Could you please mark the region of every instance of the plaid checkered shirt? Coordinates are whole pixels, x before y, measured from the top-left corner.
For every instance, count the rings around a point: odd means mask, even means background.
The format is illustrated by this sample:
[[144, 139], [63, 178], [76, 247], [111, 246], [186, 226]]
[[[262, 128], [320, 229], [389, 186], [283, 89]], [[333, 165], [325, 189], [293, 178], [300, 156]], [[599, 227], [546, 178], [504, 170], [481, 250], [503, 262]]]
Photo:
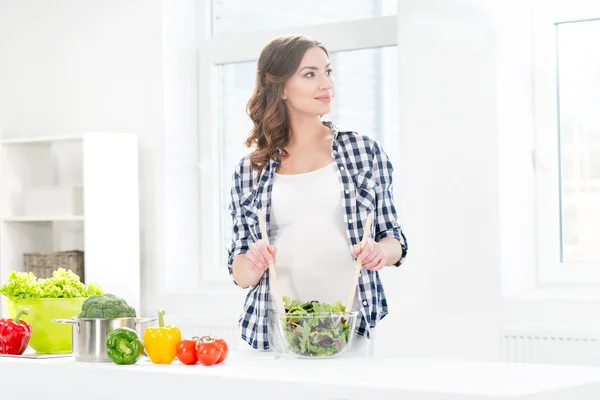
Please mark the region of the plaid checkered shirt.
[[[395, 266], [400, 266], [404, 260], [408, 248], [406, 238], [398, 221], [393, 196], [393, 167], [387, 155], [375, 139], [349, 131], [339, 131], [332, 122], [324, 122], [332, 131], [333, 136], [331, 152], [334, 161], [337, 165], [344, 200], [346, 232], [350, 241], [348, 251], [361, 241], [368, 214], [373, 210], [375, 215], [371, 229], [371, 236], [376, 241], [389, 237], [396, 238], [402, 245], [402, 256]], [[271, 195], [274, 173], [280, 162], [272, 158], [256, 179], [257, 171], [251, 168], [248, 155], [237, 164], [234, 172], [229, 209], [232, 220], [232, 241], [229, 249], [228, 268], [231, 276], [234, 257], [248, 251], [250, 243], [262, 239], [256, 210], [264, 209], [267, 231], [270, 237]], [[242, 338], [254, 348], [262, 350], [269, 350], [268, 320], [269, 306], [269, 275], [267, 270], [257, 284], [249, 288], [239, 321]], [[389, 313], [384, 289], [378, 272], [361, 269], [357, 292], [362, 309], [356, 327], [357, 334], [369, 337], [369, 329]]]

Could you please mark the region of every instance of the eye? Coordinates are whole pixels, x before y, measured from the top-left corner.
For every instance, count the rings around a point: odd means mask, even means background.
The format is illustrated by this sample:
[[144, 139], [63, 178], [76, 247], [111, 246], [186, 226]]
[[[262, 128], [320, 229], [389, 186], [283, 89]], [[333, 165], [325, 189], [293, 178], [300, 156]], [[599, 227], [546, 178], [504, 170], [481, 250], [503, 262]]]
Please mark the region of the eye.
[[333, 71], [331, 70], [333, 69], [327, 69], [326, 71], [326, 75], [329, 76], [331, 76]]
[[308, 72], [308, 73], [304, 75], [304, 77], [311, 78], [315, 76], [314, 72]]

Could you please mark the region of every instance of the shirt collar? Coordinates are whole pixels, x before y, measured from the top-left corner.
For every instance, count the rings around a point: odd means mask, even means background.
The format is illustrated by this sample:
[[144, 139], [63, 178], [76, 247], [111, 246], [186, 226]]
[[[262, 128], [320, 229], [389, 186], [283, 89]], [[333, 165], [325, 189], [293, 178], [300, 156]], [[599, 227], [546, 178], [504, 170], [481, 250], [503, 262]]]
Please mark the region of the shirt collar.
[[330, 121], [324, 121], [323, 124], [329, 128], [330, 129], [331, 129], [334, 141], [335, 140], [337, 140], [338, 133], [339, 133], [338, 129], [334, 123]]

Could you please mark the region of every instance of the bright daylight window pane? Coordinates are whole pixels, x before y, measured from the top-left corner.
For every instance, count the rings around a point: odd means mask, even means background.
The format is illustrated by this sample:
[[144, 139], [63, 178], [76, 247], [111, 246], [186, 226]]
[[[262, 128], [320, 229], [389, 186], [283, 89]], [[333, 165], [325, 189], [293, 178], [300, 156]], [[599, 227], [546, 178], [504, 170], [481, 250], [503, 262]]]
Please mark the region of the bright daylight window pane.
[[600, 36], [600, 20], [584, 22], [558, 24], [558, 71], [560, 151], [561, 167], [560, 171], [562, 238], [563, 262], [600, 262], [600, 112], [600, 48], [597, 40]]
[[214, 35], [226, 34], [245, 31], [268, 30], [282, 29], [307, 25], [307, 21], [310, 21], [310, 25], [341, 22], [376, 17], [393, 15], [397, 14], [397, 0], [330, 0], [326, 1], [318, 0], [290, 1], [272, 0], [213, 0], [213, 11]]
[[[398, 91], [397, 80], [397, 54], [396, 47], [375, 48], [335, 53], [331, 55], [334, 81], [336, 85], [336, 96], [332, 108], [332, 113], [324, 118], [332, 121], [341, 129], [352, 130], [381, 140], [386, 149], [395, 146], [398, 135], [397, 130]], [[220, 65], [220, 114], [219, 118], [221, 143], [220, 158], [221, 205], [221, 221], [223, 228], [223, 248], [229, 245], [231, 224], [227, 208], [229, 204], [232, 173], [237, 162], [250, 151], [243, 144], [252, 125], [246, 113], [246, 104], [253, 90], [256, 62], [244, 62]]]

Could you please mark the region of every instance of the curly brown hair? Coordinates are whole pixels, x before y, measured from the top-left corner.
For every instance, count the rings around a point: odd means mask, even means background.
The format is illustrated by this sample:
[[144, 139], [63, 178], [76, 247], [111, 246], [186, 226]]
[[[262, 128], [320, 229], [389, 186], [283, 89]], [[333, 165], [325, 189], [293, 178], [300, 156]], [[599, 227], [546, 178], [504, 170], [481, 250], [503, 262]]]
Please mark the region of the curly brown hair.
[[254, 125], [245, 142], [246, 147], [254, 147], [255, 149], [250, 155], [251, 166], [258, 171], [257, 177], [272, 157], [278, 159], [288, 156], [284, 148], [290, 140], [291, 129], [288, 112], [282, 97], [286, 81], [296, 72], [305, 53], [309, 49], [315, 47], [321, 48], [329, 58], [329, 53], [323, 44], [309, 37], [298, 35], [288, 35], [275, 38], [266, 45], [260, 54], [257, 65], [255, 87], [252, 95], [247, 104], [247, 112]]

